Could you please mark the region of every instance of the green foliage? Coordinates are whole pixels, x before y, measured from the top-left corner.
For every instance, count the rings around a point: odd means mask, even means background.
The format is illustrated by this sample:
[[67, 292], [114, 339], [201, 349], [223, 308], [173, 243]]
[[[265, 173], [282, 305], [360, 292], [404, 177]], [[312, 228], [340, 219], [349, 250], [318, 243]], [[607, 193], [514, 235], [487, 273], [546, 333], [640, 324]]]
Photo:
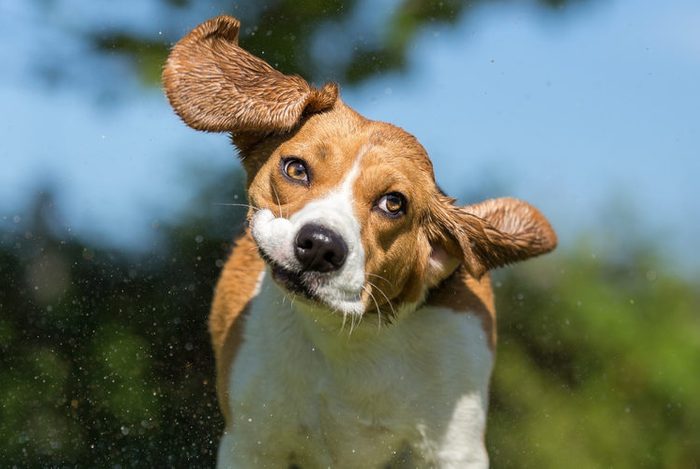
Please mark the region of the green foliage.
[[0, 294], [0, 461], [32, 466], [39, 464], [76, 464], [93, 467], [149, 465], [155, 467], [212, 463], [221, 422], [215, 398], [213, 367], [205, 321], [214, 281], [227, 250], [226, 244], [189, 224], [176, 229], [161, 227], [164, 236], [150, 252], [139, 255], [113, 251], [56, 235], [46, 224], [19, 224], [4, 225], [0, 238], [0, 275], [5, 283]]
[[[0, 461], [30, 466], [40, 464], [187, 466], [212, 465], [222, 424], [215, 397], [213, 361], [205, 325], [213, 286], [232, 238], [221, 225], [240, 231], [243, 208], [213, 205], [213, 200], [243, 200], [229, 188], [241, 186], [240, 175], [221, 175], [194, 204], [212, 212], [195, 212], [176, 226], [157, 228], [160, 235], [150, 251], [138, 254], [119, 252], [60, 236], [38, 215], [31, 221], [3, 225], [0, 234], [0, 274], [6, 285], [0, 292]], [[629, 467], [652, 466], [691, 467], [700, 460], [700, 375], [696, 372], [700, 357], [700, 290], [697, 283], [663, 273], [666, 265], [643, 250], [627, 249], [629, 256], [613, 259], [591, 257], [583, 246], [578, 251], [564, 251], [499, 272], [494, 280], [499, 312], [499, 343], [492, 389], [487, 441], [494, 467]], [[52, 219], [44, 208], [35, 212]]]
[[564, 253], [512, 269], [503, 275], [498, 289], [500, 342], [492, 392], [489, 443], [494, 466], [562, 467], [575, 462], [577, 467], [692, 467], [700, 461], [700, 375], [695, 371], [700, 359], [700, 291], [697, 284], [664, 273], [663, 261], [637, 257], [615, 261], [593, 258], [580, 251]]
[[[339, 1], [306, 0], [302, 2], [295, 0], [246, 0], [235, 2], [217, 0], [211, 4], [211, 16], [218, 14], [230, 14], [242, 20], [241, 44], [248, 50], [266, 60], [284, 73], [297, 74], [312, 80], [332, 80], [350, 84], [359, 82], [378, 74], [404, 69], [411, 43], [423, 28], [453, 23], [482, 4], [493, 3], [493, 0], [473, 0], [468, 2], [459, 0], [403, 0], [390, 12], [385, 12], [381, 6], [366, 2], [364, 15], [373, 22], [377, 16], [382, 20], [374, 30], [366, 31], [358, 21], [358, 9], [362, 3], [355, 0]], [[161, 70], [171, 44], [185, 34], [186, 30], [153, 31], [150, 35], [121, 31], [99, 30], [90, 34], [92, 41], [97, 48], [108, 53], [119, 53], [131, 58], [144, 83], [154, 85], [159, 83]], [[349, 31], [348, 39], [337, 47], [346, 49], [332, 54], [332, 59], [314, 51], [316, 44], [325, 41], [323, 35], [324, 29]], [[546, 9], [556, 9], [566, 6], [572, 0], [540, 0], [539, 4]], [[158, 0], [175, 10], [182, 10], [193, 2], [186, 0]], [[206, 18], [192, 18], [191, 28]]]

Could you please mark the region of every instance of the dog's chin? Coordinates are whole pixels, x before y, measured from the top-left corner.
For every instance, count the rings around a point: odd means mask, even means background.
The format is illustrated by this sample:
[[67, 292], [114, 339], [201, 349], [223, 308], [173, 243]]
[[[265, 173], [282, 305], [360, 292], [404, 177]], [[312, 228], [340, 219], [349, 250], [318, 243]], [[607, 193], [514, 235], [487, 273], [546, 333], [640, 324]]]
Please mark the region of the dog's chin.
[[304, 281], [301, 274], [294, 272], [274, 263], [269, 263], [273, 280], [286, 291], [292, 294], [300, 296], [306, 300], [316, 303], [321, 303], [321, 301], [316, 297], [308, 286]]
[[[308, 275], [292, 271], [273, 262], [268, 259], [267, 261], [270, 268], [273, 280], [287, 293], [293, 296], [296, 302], [315, 310], [361, 315], [364, 310], [363, 304], [359, 298], [355, 301], [349, 301], [345, 298], [331, 299], [324, 298], [323, 293], [323, 288], [318, 285], [319, 279], [312, 277], [307, 279]], [[317, 291], [319, 288], [321, 292]]]

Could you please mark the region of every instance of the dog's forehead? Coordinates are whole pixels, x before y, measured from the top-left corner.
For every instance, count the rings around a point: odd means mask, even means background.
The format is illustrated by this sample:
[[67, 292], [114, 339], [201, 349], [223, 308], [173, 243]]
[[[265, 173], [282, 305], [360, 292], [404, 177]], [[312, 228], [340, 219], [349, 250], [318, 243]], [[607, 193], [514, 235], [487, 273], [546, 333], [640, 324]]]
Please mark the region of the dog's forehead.
[[362, 166], [387, 164], [387, 168], [410, 170], [411, 174], [417, 171], [434, 180], [433, 167], [425, 149], [414, 136], [399, 127], [388, 123], [367, 119], [340, 101], [331, 110], [309, 117], [288, 144], [294, 146], [301, 146], [327, 161], [338, 160], [350, 164], [360, 157], [363, 159]]

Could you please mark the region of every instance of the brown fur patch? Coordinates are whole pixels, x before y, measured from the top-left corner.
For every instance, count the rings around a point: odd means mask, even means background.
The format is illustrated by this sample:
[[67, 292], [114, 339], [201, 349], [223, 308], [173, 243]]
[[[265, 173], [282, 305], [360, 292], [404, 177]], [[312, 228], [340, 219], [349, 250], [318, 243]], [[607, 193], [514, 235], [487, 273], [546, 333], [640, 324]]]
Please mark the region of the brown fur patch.
[[[322, 197], [337, 186], [349, 171], [363, 143], [358, 136], [363, 134], [368, 122], [338, 100], [332, 108], [323, 114], [310, 115], [293, 133], [282, 136], [273, 136], [267, 138], [243, 155], [243, 164], [248, 176], [248, 194], [251, 205], [257, 208], [268, 208], [278, 216], [289, 217], [314, 199]], [[311, 183], [308, 187], [292, 183], [283, 176], [280, 167], [282, 158], [295, 157], [303, 160], [309, 168]]]
[[217, 391], [220, 407], [228, 425], [232, 422], [228, 406], [228, 384], [231, 364], [242, 342], [242, 331], [249, 304], [252, 299], [260, 273], [264, 270], [264, 262], [258, 254], [256, 245], [248, 231], [238, 239], [234, 248], [224, 267], [216, 287], [214, 298], [209, 319], [209, 329], [216, 361], [217, 371]]
[[[424, 278], [431, 249], [429, 241], [423, 233], [422, 225], [427, 218], [435, 185], [432, 166], [424, 149], [414, 137], [401, 129], [386, 123], [371, 122], [372, 138], [367, 140], [373, 142], [362, 159], [360, 176], [355, 184], [354, 191], [356, 216], [362, 228], [361, 233], [366, 259], [366, 282], [370, 288], [365, 303], [371, 309], [381, 309], [383, 313], [393, 313], [402, 303], [413, 303], [419, 301], [424, 289]], [[385, 194], [393, 192], [403, 193], [407, 201], [405, 213], [397, 218], [389, 218], [373, 206]]]
[[544, 216], [535, 208], [525, 202], [512, 198], [499, 198], [464, 207], [454, 206], [454, 199], [441, 195], [436, 201], [433, 212], [434, 222], [431, 226], [432, 237], [437, 240], [453, 255], [460, 258], [471, 274], [478, 278], [489, 270], [546, 253], [554, 249], [557, 244], [556, 234]]
[[458, 313], [473, 314], [480, 318], [490, 348], [494, 351], [497, 337], [496, 326], [496, 314], [492, 288], [489, 274], [477, 280], [468, 273], [466, 269], [462, 266], [443, 283], [432, 291], [427, 299], [428, 305], [448, 308]]
[[253, 132], [286, 132], [295, 127], [304, 113], [320, 112], [332, 106], [338, 94], [337, 84], [329, 83], [319, 90], [311, 87], [302, 77], [284, 75], [262, 60], [254, 56], [238, 46], [240, 24], [237, 19], [227, 16], [220, 16], [204, 22], [179, 41], [171, 51], [163, 71], [163, 82], [167, 97], [177, 114], [190, 126], [196, 129], [217, 132], [228, 131], [237, 134]]

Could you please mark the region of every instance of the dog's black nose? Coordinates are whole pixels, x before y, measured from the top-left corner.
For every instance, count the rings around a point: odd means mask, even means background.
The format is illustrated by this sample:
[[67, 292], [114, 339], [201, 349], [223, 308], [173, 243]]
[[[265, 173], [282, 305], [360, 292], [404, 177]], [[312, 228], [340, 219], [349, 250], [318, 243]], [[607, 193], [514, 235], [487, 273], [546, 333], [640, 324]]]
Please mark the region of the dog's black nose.
[[303, 271], [328, 272], [340, 269], [344, 263], [348, 253], [348, 249], [346, 244], [340, 235], [333, 231], [316, 224], [305, 224], [299, 231], [296, 237], [295, 244], [295, 255], [302, 265]]

